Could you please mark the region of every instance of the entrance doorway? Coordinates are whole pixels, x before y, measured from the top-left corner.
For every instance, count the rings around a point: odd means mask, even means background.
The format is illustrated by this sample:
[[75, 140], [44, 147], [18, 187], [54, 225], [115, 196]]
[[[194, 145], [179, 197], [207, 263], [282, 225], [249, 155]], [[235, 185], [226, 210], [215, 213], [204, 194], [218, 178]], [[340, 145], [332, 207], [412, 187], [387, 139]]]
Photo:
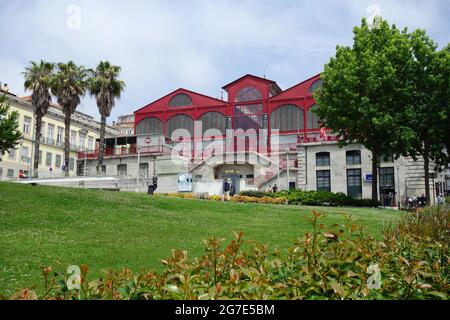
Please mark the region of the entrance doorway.
[[379, 174], [380, 190], [380, 197], [381, 205], [387, 207], [394, 207], [396, 202], [395, 196], [396, 194], [395, 188], [394, 169], [393, 167], [388, 167], [384, 168], [380, 168]]
[[236, 195], [240, 193], [240, 175], [232, 174], [226, 174], [228, 175], [223, 175], [223, 181], [225, 181], [225, 179], [230, 178], [232, 182], [231, 185], [230, 197]]

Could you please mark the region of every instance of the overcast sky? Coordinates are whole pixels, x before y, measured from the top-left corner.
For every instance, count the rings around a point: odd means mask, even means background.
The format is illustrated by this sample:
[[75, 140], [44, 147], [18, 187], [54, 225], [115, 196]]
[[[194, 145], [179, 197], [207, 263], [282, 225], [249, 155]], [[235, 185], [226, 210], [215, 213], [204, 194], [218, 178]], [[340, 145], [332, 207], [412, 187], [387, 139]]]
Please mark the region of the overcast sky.
[[[24, 95], [22, 72], [31, 60], [36, 61], [42, 59], [58, 62], [72, 61], [93, 68], [101, 60], [107, 60], [124, 68], [121, 76], [127, 86], [122, 98], [118, 101], [109, 122], [115, 120], [117, 116], [130, 113], [172, 91], [181, 87], [220, 98], [222, 86], [248, 73], [275, 80], [284, 90], [322, 71], [324, 65], [335, 52], [336, 44], [347, 45], [352, 42], [352, 28], [360, 23], [361, 19], [377, 11], [390, 22], [409, 29], [424, 28], [441, 47], [450, 42], [450, 0], [401, 1], [397, 0], [336, 0], [274, 1], [250, 0], [246, 1], [214, 0], [205, 1], [145, 0], [0, 0], [0, 81], [8, 83], [11, 92]], [[77, 110], [98, 117], [96, 103], [87, 96]]]

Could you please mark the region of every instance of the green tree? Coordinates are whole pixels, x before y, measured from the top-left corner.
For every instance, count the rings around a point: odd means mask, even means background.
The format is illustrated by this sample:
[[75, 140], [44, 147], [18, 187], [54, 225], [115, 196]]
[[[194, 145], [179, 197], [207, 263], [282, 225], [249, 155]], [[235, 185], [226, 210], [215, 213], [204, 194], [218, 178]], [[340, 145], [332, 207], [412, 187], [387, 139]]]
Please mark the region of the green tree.
[[0, 161], [5, 152], [13, 148], [17, 145], [19, 141], [22, 137], [22, 134], [19, 129], [18, 117], [18, 113], [16, 111], [10, 112], [9, 108], [10, 108], [5, 96], [3, 94], [0, 98]]
[[67, 63], [59, 63], [57, 66], [57, 72], [52, 80], [52, 92], [57, 98], [58, 104], [62, 106], [65, 117], [65, 142], [64, 146], [65, 156], [64, 160], [65, 172], [65, 176], [69, 176], [70, 150], [70, 133], [71, 117], [75, 111], [86, 91], [89, 72], [84, 66], [77, 66], [74, 62], [70, 61]]
[[380, 19], [376, 27], [370, 27], [364, 18], [361, 25], [354, 28], [354, 41], [352, 47], [338, 46], [336, 54], [325, 66], [322, 76], [323, 82], [322, 88], [316, 91], [314, 96], [320, 107], [315, 111], [322, 120], [324, 126], [333, 129], [341, 139], [340, 146], [358, 142], [372, 152], [372, 200], [378, 200], [378, 170], [381, 156], [390, 154], [399, 155], [405, 153], [414, 134], [401, 120], [405, 107], [408, 103], [408, 90], [404, 89], [411, 85], [403, 81], [409, 70], [410, 54], [407, 31], [397, 29], [395, 25], [390, 26], [386, 21]]
[[101, 118], [100, 142], [98, 158], [98, 167], [100, 171], [103, 164], [105, 148], [105, 138], [106, 120], [111, 114], [111, 112], [115, 104], [115, 99], [120, 98], [121, 94], [125, 87], [125, 83], [118, 79], [121, 69], [119, 66], [113, 65], [106, 61], [101, 61], [94, 72], [89, 82], [89, 88], [91, 95], [95, 97]]
[[450, 120], [449, 115], [449, 85], [450, 73], [449, 46], [438, 52], [438, 45], [427, 35], [425, 31], [419, 29], [409, 35], [412, 55], [411, 68], [409, 76], [413, 87], [410, 93], [411, 102], [407, 120], [410, 127], [416, 134], [416, 139], [409, 150], [409, 154], [415, 159], [419, 156], [423, 157], [424, 165], [425, 188], [427, 203], [431, 201], [429, 177], [430, 168], [430, 162], [433, 161], [439, 165], [444, 165], [448, 164], [448, 153], [444, 152], [449, 145]]
[[33, 177], [38, 179], [39, 155], [42, 122], [42, 118], [46, 113], [51, 104], [50, 86], [55, 64], [41, 60], [40, 63], [32, 62], [30, 64], [26, 69], [24, 73], [25, 80], [24, 84], [25, 90], [32, 90], [32, 104], [34, 111], [36, 120], [35, 131], [34, 155], [33, 168]]

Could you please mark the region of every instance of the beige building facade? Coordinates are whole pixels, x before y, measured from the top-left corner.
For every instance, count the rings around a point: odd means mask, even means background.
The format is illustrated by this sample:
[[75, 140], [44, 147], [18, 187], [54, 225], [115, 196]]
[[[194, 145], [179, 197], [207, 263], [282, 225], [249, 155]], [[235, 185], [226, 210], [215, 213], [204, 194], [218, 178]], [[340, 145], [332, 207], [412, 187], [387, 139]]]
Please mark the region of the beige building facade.
[[[12, 112], [17, 110], [18, 116], [19, 127], [24, 136], [20, 141], [19, 145], [5, 153], [0, 164], [0, 180], [18, 180], [21, 170], [25, 177], [31, 177], [33, 173], [33, 160], [35, 149], [35, 117], [30, 97], [26, 97], [22, 98], [10, 93], [5, 93]], [[64, 133], [65, 129], [63, 109], [60, 106], [53, 104], [43, 118], [40, 142], [40, 159], [38, 173], [40, 178], [55, 178], [64, 176]], [[77, 163], [79, 151], [91, 150], [96, 150], [96, 140], [99, 136], [100, 128], [100, 124], [91, 116], [80, 112], [76, 112], [72, 117], [70, 138], [71, 144], [69, 167], [70, 176], [77, 176]], [[117, 135], [118, 131], [107, 126], [107, 135], [112, 136]]]

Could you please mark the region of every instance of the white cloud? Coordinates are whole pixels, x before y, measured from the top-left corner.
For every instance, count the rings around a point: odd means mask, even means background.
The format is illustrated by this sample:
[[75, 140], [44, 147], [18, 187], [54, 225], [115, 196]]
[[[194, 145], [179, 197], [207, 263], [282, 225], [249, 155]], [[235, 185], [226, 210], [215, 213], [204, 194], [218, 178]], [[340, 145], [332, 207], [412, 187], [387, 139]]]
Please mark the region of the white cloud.
[[[195, 1], [83, 0], [18, 0], [0, 3], [0, 29], [9, 31], [2, 37], [0, 56], [0, 81], [8, 82], [13, 90], [23, 95], [21, 73], [30, 60], [66, 61], [70, 59], [93, 68], [99, 60], [108, 60], [123, 67], [122, 77], [128, 87], [113, 112], [113, 117], [131, 112], [179, 87], [183, 87], [217, 97], [221, 86], [249, 72], [260, 76], [264, 74], [277, 81], [285, 88], [293, 85], [320, 71], [334, 51], [336, 44], [350, 44], [352, 37], [352, 27], [360, 22], [370, 4], [379, 5], [385, 17], [401, 26], [424, 27], [439, 42], [448, 42], [449, 14], [444, 1], [388, 1], [384, 0], [306, 1], [214, 0]], [[67, 7], [74, 4], [81, 8], [81, 30], [71, 30], [67, 28]], [[93, 100], [86, 98], [81, 109], [97, 117], [97, 108]]]

